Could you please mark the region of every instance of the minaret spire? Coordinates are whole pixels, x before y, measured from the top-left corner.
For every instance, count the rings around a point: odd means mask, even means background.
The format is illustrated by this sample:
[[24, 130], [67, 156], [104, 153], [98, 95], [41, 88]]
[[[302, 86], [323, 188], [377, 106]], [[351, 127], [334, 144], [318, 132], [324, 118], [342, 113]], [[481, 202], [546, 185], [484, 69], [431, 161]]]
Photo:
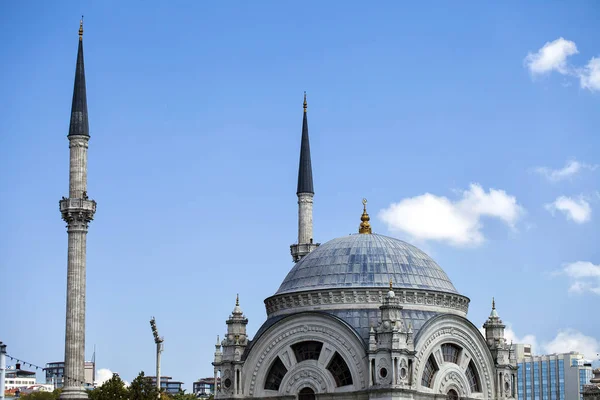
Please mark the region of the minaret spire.
[[301, 148], [298, 179], [297, 194], [305, 193], [314, 194], [310, 148], [307, 117], [307, 107], [306, 92], [304, 92], [303, 113]]
[[67, 294], [66, 314], [64, 388], [59, 399], [75, 399], [79, 400], [88, 398], [86, 390], [83, 386], [85, 379], [84, 371], [85, 353], [86, 250], [86, 245], [88, 225], [93, 218], [96, 208], [96, 202], [88, 198], [87, 191], [87, 154], [89, 135], [83, 51], [83, 21], [80, 20], [79, 39], [71, 114], [71, 118], [68, 136], [70, 151], [69, 198], [63, 197], [59, 204], [61, 214], [63, 219], [67, 224], [68, 239]]
[[313, 243], [313, 224], [312, 215], [314, 191], [313, 182], [307, 116], [307, 105], [306, 92], [304, 91], [302, 132], [297, 191], [298, 203], [298, 243], [291, 246], [291, 253], [294, 261], [296, 262], [316, 248], [318, 244]]
[[72, 101], [70, 126], [68, 136], [80, 135], [89, 136], [88, 114], [87, 107], [86, 87], [83, 48], [83, 18], [80, 22], [79, 35], [79, 41], [75, 75], [74, 88]]

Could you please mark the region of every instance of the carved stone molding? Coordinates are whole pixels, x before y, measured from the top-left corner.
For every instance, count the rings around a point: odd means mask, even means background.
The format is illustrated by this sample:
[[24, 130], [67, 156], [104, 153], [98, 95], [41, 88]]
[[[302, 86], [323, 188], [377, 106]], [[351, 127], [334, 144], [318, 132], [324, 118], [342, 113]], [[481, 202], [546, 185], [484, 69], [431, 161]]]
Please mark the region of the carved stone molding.
[[89, 138], [88, 136], [83, 136], [79, 135], [77, 136], [69, 136], [69, 147], [81, 147], [88, 148], [88, 144]]
[[[311, 310], [316, 306], [333, 305], [350, 306], [367, 305], [371, 308], [380, 306], [387, 291], [379, 289], [343, 289], [321, 290], [275, 295], [264, 300], [268, 316], [283, 314], [288, 310], [295, 312], [302, 311], [302, 307]], [[396, 297], [400, 305], [410, 309], [410, 305], [422, 306], [425, 310], [428, 306], [452, 310], [466, 315], [469, 304], [469, 299], [463, 295], [431, 291], [404, 289], [395, 289]]]
[[305, 362], [297, 364], [295, 368], [288, 372], [282, 381], [281, 386], [285, 394], [294, 395], [299, 392], [299, 390], [305, 387], [310, 387], [317, 393], [326, 393], [333, 390], [335, 387], [335, 383], [324, 374], [325, 370], [321, 370], [316, 366]]

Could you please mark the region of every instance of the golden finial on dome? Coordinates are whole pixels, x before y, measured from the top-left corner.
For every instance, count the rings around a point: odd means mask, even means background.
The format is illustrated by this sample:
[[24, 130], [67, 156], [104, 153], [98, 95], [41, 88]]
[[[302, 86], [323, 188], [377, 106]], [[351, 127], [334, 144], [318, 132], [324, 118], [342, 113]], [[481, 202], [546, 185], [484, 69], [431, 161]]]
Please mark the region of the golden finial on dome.
[[361, 221], [362, 221], [359, 227], [359, 233], [362, 234], [371, 234], [372, 230], [369, 222], [370, 218], [368, 214], [366, 209], [367, 199], [363, 198], [362, 202], [364, 207], [362, 216], [361, 217]]
[[393, 282], [391, 278], [390, 277], [389, 284], [389, 289], [392, 290], [393, 290]]
[[304, 91], [304, 99], [303, 106], [304, 112], [307, 112], [307, 102], [306, 91]]
[[80, 21], [79, 35], [79, 39], [80, 41], [82, 40], [83, 32], [83, 14]]

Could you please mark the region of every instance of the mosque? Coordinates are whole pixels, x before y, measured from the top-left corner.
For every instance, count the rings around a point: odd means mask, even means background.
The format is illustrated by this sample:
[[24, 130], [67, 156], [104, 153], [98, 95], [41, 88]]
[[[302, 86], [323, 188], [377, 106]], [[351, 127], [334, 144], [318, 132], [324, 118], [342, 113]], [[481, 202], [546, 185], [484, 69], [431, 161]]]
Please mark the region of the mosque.
[[467, 316], [470, 299], [458, 292], [443, 269], [423, 251], [401, 240], [372, 233], [365, 201], [358, 232], [320, 244], [313, 241], [312, 214], [314, 193], [305, 94], [297, 192], [298, 202], [298, 242], [290, 246], [294, 265], [274, 295], [265, 300], [267, 319], [251, 340], [245, 329], [248, 322], [237, 299], [232, 313], [226, 321], [227, 333], [222, 341], [217, 340], [213, 364], [215, 380], [221, 382], [216, 391], [215, 399], [246, 399], [250, 398], [302, 400], [325, 399], [516, 399], [517, 362], [504, 338], [504, 326], [492, 302], [491, 314], [484, 325], [485, 338]]
[[[217, 340], [213, 365], [218, 399], [284, 399], [289, 400], [366, 399], [516, 399], [516, 360], [504, 338], [504, 326], [492, 302], [491, 314], [484, 325], [485, 336], [466, 318], [470, 299], [459, 293], [441, 267], [424, 252], [403, 241], [372, 233], [365, 200], [358, 233], [334, 239], [322, 244], [313, 241], [312, 213], [314, 193], [305, 95], [297, 192], [298, 200], [298, 242], [290, 247], [295, 264], [274, 294], [265, 300], [267, 319], [251, 340], [246, 332], [247, 320], [237, 299], [232, 313], [226, 321], [227, 333], [222, 341]], [[68, 135], [70, 151], [69, 197], [63, 197], [59, 203], [62, 218], [67, 222], [68, 248], [67, 302], [65, 346], [65, 386], [60, 399], [88, 399], [84, 383], [86, 238], [89, 224], [96, 210], [96, 202], [87, 196], [87, 153], [89, 134], [83, 53], [83, 21], [81, 21], [70, 126]]]

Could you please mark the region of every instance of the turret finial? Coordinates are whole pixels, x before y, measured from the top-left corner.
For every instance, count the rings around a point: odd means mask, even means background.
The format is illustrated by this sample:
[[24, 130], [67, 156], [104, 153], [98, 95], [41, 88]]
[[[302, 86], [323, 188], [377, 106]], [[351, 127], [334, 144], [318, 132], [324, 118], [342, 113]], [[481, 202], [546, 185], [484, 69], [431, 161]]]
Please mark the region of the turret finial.
[[79, 40], [82, 41], [83, 31], [83, 14], [80, 21], [79, 34]]
[[307, 112], [307, 102], [306, 91], [304, 91], [304, 97], [303, 106], [304, 112]]
[[492, 309], [495, 310], [495, 300], [493, 296], [492, 303]]
[[361, 217], [361, 221], [362, 221], [359, 227], [359, 233], [362, 234], [371, 234], [372, 230], [369, 222], [370, 218], [368, 214], [366, 209], [367, 199], [363, 198], [362, 202], [363, 204], [363, 213]]
[[392, 290], [393, 290], [393, 282], [391, 278], [390, 277], [389, 284], [389, 289]]
[[239, 294], [236, 294], [236, 306], [239, 306]]

